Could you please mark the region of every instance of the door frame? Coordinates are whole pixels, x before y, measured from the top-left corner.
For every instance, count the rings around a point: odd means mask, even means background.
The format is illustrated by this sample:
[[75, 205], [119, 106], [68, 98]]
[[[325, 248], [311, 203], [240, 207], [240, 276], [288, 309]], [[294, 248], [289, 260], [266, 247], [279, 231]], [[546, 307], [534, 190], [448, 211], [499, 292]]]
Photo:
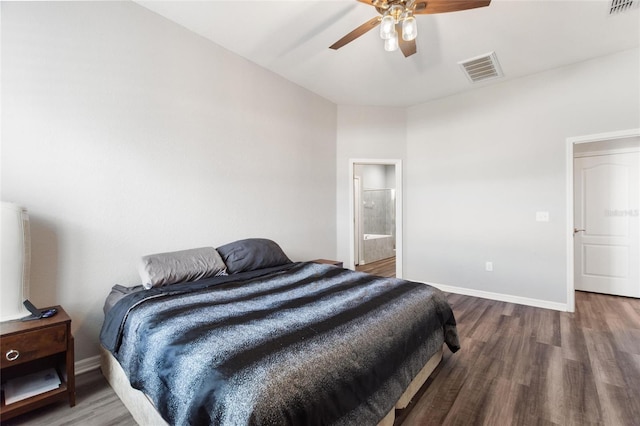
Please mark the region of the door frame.
[[567, 173], [566, 180], [567, 184], [566, 189], [566, 260], [567, 267], [566, 274], [567, 298], [566, 309], [569, 312], [575, 312], [575, 298], [574, 265], [575, 261], [574, 252], [574, 238], [573, 234], [574, 224], [574, 146], [578, 144], [629, 138], [640, 136], [640, 128], [573, 137], [566, 138], [566, 167]]
[[354, 202], [352, 205], [354, 212], [354, 218], [353, 222], [354, 226], [354, 231], [352, 237], [354, 245], [354, 269], [357, 262], [359, 264], [362, 259], [362, 244], [358, 241], [357, 243], [355, 237], [360, 235], [361, 231], [360, 227], [362, 218], [361, 203], [361, 192], [362, 194], [361, 177], [354, 174], [353, 180]]
[[396, 278], [402, 278], [403, 270], [402, 266], [403, 264], [403, 208], [402, 169], [402, 160], [398, 159], [349, 159], [349, 233], [349, 268], [355, 270], [355, 258], [354, 254], [355, 248], [355, 209], [354, 204], [355, 200], [354, 189], [354, 169], [355, 165], [388, 165], [395, 166], [395, 187], [396, 231]]

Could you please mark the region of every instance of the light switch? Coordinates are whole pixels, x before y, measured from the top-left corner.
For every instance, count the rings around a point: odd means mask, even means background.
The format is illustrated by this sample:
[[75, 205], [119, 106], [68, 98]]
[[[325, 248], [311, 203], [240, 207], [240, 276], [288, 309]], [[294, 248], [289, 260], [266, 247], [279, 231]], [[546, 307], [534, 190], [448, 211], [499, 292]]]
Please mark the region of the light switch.
[[549, 222], [549, 212], [547, 211], [539, 211], [537, 212], [536, 213], [536, 221], [539, 222]]

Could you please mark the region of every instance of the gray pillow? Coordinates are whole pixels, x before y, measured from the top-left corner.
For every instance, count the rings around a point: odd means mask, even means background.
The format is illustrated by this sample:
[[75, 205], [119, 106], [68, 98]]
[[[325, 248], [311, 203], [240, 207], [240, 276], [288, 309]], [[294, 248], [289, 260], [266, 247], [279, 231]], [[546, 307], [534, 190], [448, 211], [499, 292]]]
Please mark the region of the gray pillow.
[[286, 256], [278, 244], [273, 241], [268, 239], [253, 238], [233, 242], [217, 248], [218, 251], [227, 267], [228, 273], [232, 274], [277, 266], [292, 263], [290, 259]]
[[226, 267], [219, 253], [212, 247], [203, 247], [199, 248], [165, 253], [161, 253], [144, 256], [140, 260], [138, 269], [143, 285], [146, 289], [183, 282], [194, 281], [214, 276], [227, 275]]

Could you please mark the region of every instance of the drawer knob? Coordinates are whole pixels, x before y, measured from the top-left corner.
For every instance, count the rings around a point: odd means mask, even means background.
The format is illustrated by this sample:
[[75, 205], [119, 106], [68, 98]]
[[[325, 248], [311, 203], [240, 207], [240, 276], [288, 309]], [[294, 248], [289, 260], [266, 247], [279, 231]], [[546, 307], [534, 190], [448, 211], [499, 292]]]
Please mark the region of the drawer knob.
[[20, 355], [19, 351], [12, 349], [6, 353], [6, 359], [9, 361], [15, 361]]

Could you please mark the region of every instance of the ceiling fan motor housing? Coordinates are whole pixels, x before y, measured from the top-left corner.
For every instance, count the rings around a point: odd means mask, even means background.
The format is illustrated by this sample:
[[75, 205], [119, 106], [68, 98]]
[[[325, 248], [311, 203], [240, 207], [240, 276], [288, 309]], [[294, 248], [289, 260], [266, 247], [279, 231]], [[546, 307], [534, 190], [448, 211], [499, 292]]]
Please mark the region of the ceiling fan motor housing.
[[410, 0], [409, 1], [403, 0], [379, 0], [372, 3], [378, 12], [382, 15], [390, 12], [394, 17], [394, 19], [398, 20], [401, 13], [413, 7], [410, 3], [414, 3]]

